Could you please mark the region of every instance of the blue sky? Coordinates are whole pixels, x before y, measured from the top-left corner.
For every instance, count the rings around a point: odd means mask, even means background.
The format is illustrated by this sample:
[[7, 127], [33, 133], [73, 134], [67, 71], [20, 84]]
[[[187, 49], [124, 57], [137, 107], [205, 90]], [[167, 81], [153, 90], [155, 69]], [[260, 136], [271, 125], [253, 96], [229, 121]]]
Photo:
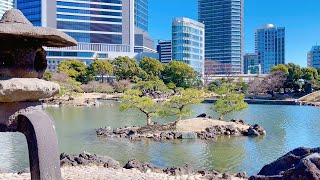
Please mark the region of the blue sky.
[[[274, 24], [277, 26], [282, 26], [286, 28], [286, 61], [296, 63], [302, 66], [307, 66], [307, 53], [313, 45], [320, 44], [320, 0], [245, 0], [245, 43], [244, 52], [254, 52], [254, 33], [256, 28], [260, 27], [264, 24]], [[171, 39], [171, 22], [173, 17], [187, 17], [197, 20], [197, 0], [149, 0], [149, 35], [156, 40], [161, 39]]]

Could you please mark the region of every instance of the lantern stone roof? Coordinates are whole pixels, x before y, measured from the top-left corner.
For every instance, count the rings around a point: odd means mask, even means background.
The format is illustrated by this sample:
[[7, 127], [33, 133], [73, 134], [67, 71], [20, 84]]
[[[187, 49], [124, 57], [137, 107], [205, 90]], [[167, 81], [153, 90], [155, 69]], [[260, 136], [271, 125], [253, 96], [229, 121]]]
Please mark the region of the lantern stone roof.
[[5, 12], [0, 22], [0, 43], [11, 42], [22, 40], [26, 42], [43, 46], [52, 47], [63, 47], [76, 46], [78, 42], [70, 36], [65, 33], [55, 29], [51, 28], [43, 27], [39, 27], [33, 26], [31, 22], [26, 18], [20, 10], [16, 9], [12, 9]]

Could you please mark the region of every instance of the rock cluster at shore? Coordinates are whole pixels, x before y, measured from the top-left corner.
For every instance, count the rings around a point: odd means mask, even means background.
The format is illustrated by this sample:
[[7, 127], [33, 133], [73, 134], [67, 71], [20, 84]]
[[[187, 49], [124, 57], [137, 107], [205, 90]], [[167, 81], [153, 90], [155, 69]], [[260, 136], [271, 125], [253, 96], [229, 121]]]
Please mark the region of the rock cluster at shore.
[[171, 176], [177, 177], [188, 176], [198, 177], [202, 179], [247, 179], [246, 173], [239, 173], [235, 175], [230, 174], [226, 173], [220, 173], [216, 171], [212, 170], [208, 171], [204, 170], [205, 171], [196, 171], [188, 165], [181, 167], [171, 167], [163, 169], [152, 165], [148, 163], [141, 163], [140, 161], [133, 159], [129, 160], [122, 168], [119, 162], [109, 157], [105, 156], [101, 156], [84, 152], [78, 155], [68, 155], [64, 153], [60, 155], [61, 163], [61, 167], [76, 166], [95, 166], [107, 168], [118, 169], [124, 169], [137, 170], [143, 173], [154, 173], [165, 174]]
[[281, 179], [290, 180], [320, 180], [320, 148], [303, 148], [301, 147], [291, 151], [282, 157], [275, 161], [263, 167], [257, 176], [250, 177], [250, 180], [283, 180]]
[[[265, 135], [266, 133], [264, 129], [261, 126], [257, 125], [250, 126], [245, 124], [242, 120], [232, 120], [232, 122], [227, 122], [215, 120], [204, 118], [195, 118], [195, 119], [163, 124], [154, 124], [141, 127], [129, 127], [119, 128], [113, 129], [109, 127], [100, 128], [96, 130], [96, 135], [106, 137], [127, 138], [133, 140], [151, 139], [157, 141], [171, 140], [178, 139], [204, 139], [206, 140], [215, 139], [219, 136], [227, 135], [238, 136], [244, 135], [245, 136], [256, 136]], [[185, 129], [184, 126], [188, 126], [190, 129]], [[193, 127], [197, 125], [202, 127]], [[203, 126], [203, 121], [205, 123]]]

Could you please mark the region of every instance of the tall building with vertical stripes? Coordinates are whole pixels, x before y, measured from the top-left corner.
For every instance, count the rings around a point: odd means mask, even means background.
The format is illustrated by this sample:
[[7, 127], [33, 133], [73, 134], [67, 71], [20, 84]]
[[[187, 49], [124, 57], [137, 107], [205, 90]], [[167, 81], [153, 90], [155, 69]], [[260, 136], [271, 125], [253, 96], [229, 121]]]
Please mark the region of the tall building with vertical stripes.
[[0, 0], [0, 18], [3, 16], [4, 12], [15, 7], [15, 0]]
[[244, 0], [198, 0], [198, 21], [205, 24], [205, 60], [210, 60], [218, 62], [219, 64], [223, 64], [230, 68], [225, 73], [239, 74], [243, 72], [243, 42], [244, 34], [243, 36], [244, 26]]

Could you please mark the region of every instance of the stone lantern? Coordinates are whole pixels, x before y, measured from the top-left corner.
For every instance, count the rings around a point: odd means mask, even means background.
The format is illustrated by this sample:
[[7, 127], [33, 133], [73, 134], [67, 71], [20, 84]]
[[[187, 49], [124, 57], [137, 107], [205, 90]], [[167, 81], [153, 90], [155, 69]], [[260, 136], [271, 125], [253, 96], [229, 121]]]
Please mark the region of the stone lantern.
[[6, 12], [0, 21], [0, 132], [20, 132], [24, 134], [27, 140], [29, 153], [30, 170], [32, 179], [61, 179], [59, 152], [57, 138], [53, 121], [42, 109], [39, 99], [49, 98], [59, 93], [60, 88], [58, 84], [46, 81], [41, 79], [47, 67], [46, 53], [43, 46], [50, 47], [62, 47], [75, 46], [77, 43], [73, 38], [64, 33], [54, 29], [41, 27], [34, 27], [19, 10], [13, 9]]

